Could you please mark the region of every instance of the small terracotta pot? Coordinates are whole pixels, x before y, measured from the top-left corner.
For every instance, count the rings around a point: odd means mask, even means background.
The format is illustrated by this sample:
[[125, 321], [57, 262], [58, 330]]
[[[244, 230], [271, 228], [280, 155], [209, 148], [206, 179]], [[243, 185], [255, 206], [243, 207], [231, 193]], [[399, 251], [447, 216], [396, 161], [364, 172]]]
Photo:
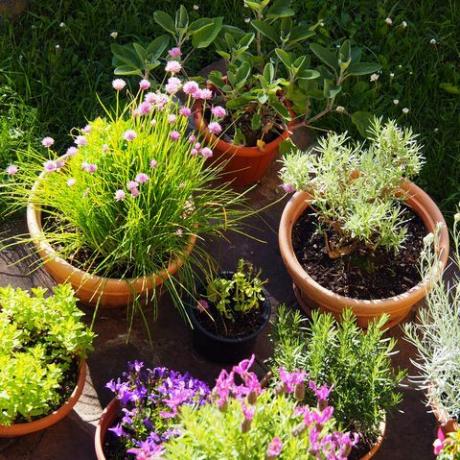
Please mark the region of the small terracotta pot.
[[120, 409], [120, 405], [118, 399], [114, 398], [105, 409], [102, 414], [96, 429], [95, 436], [95, 445], [96, 455], [98, 460], [106, 460], [103, 448], [108, 429], [113, 425], [115, 421]]
[[208, 131], [206, 122], [203, 117], [203, 106], [202, 101], [197, 101], [194, 107], [194, 112], [193, 116], [196, 129], [202, 133], [207, 141], [213, 146], [213, 151], [214, 155], [212, 161], [224, 163], [224, 179], [231, 182], [235, 187], [242, 187], [252, 185], [260, 181], [278, 153], [281, 142], [290, 136], [290, 129], [294, 126], [292, 122], [288, 124], [288, 130], [284, 131], [281, 135], [271, 142], [267, 143], [263, 148], [255, 147], [249, 147], [228, 143], [217, 137]]
[[[360, 326], [366, 328], [369, 322], [386, 313], [390, 316], [388, 327], [392, 327], [401, 322], [409, 313], [413, 305], [422, 300], [430, 288], [428, 281], [422, 281], [405, 293], [385, 299], [367, 300], [350, 298], [336, 294], [314, 281], [302, 267], [296, 257], [292, 243], [292, 232], [294, 224], [309, 205], [311, 198], [306, 192], [296, 192], [286, 206], [281, 217], [279, 232], [279, 246], [284, 263], [294, 283], [294, 290], [301, 306], [308, 312], [312, 308], [318, 308], [330, 312], [339, 320], [344, 308], [351, 307]], [[411, 182], [407, 181], [401, 185], [401, 190], [409, 195], [406, 203], [422, 220], [428, 232], [433, 232], [438, 222], [443, 224], [440, 236], [440, 244], [442, 268], [446, 266], [449, 254], [449, 236], [445, 221], [440, 211], [428, 194]]]
[[44, 417], [31, 422], [14, 424], [9, 426], [0, 425], [0, 438], [7, 437], [17, 437], [43, 430], [55, 424], [67, 416], [72, 410], [81, 395], [85, 384], [86, 374], [86, 363], [84, 360], [80, 365], [77, 384], [69, 399], [58, 409], [50, 414]]
[[372, 458], [373, 458], [380, 448], [384, 440], [386, 428], [386, 424], [387, 423], [383, 422], [380, 428], [381, 434], [378, 438], [376, 442], [368, 453], [361, 457], [360, 460], [368, 460]]
[[[182, 257], [177, 257], [170, 262], [168, 268], [158, 273], [133, 279], [121, 279], [101, 277], [83, 271], [73, 266], [65, 260], [58, 256], [56, 252], [47, 241], [41, 225], [41, 208], [30, 200], [27, 209], [27, 222], [30, 235], [43, 262], [44, 267], [57, 283], [64, 283], [69, 282], [73, 288], [79, 300], [88, 305], [105, 307], [109, 308], [125, 306], [131, 303], [141, 295], [147, 297], [149, 292], [159, 286], [167, 279], [175, 274], [184, 262], [184, 258], [190, 254], [196, 242], [196, 235], [192, 235]], [[33, 193], [44, 173], [42, 174], [32, 190]]]

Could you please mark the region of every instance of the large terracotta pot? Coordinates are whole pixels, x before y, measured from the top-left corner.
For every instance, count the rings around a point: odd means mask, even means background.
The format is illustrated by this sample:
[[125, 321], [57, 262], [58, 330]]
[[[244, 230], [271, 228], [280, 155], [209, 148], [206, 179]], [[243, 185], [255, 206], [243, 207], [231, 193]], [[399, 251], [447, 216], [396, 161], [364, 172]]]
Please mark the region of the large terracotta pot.
[[217, 137], [208, 131], [206, 122], [203, 117], [203, 106], [202, 101], [197, 101], [194, 107], [194, 117], [195, 127], [203, 134], [205, 138], [213, 147], [213, 161], [224, 163], [224, 176], [225, 180], [230, 181], [235, 187], [242, 187], [252, 185], [260, 181], [278, 153], [281, 142], [290, 136], [293, 123], [288, 124], [289, 129], [285, 131], [277, 138], [271, 142], [265, 144], [263, 148], [257, 147], [249, 147], [228, 143]]
[[67, 416], [71, 411], [77, 402], [84, 388], [86, 376], [86, 363], [84, 360], [80, 366], [77, 384], [69, 399], [68, 399], [59, 409], [44, 417], [31, 422], [14, 424], [9, 426], [0, 425], [0, 437], [16, 437], [25, 435], [45, 429], [55, 424]]
[[[311, 196], [304, 192], [296, 192], [286, 206], [282, 215], [279, 230], [279, 246], [284, 263], [294, 283], [294, 290], [301, 306], [308, 311], [312, 307], [331, 312], [338, 320], [344, 308], [351, 307], [361, 327], [366, 328], [369, 322], [386, 313], [390, 316], [388, 327], [392, 327], [401, 322], [409, 313], [414, 305], [424, 298], [430, 285], [427, 280], [421, 282], [405, 293], [385, 299], [369, 300], [354, 299], [339, 295], [325, 288], [312, 279], [299, 263], [295, 255], [292, 243], [292, 231], [294, 225], [302, 213], [308, 208]], [[433, 232], [438, 222], [443, 224], [440, 236], [440, 256], [443, 270], [448, 260], [449, 252], [449, 238], [446, 223], [440, 211], [428, 194], [411, 182], [407, 181], [400, 188], [409, 195], [406, 204], [423, 220], [428, 232]]]
[[106, 460], [103, 447], [108, 429], [113, 426], [120, 409], [120, 405], [118, 399], [114, 398], [105, 409], [102, 414], [96, 429], [95, 436], [95, 445], [96, 455], [98, 460]]
[[[158, 273], [133, 279], [125, 279], [107, 278], [89, 274], [73, 266], [65, 260], [58, 256], [56, 252], [47, 241], [42, 229], [41, 220], [41, 208], [30, 200], [27, 210], [27, 222], [30, 235], [43, 262], [43, 266], [47, 270], [57, 283], [70, 283], [75, 291], [79, 300], [88, 305], [99, 306], [108, 308], [126, 306], [142, 295], [146, 295], [159, 286], [167, 279], [175, 274], [184, 262], [184, 258], [191, 253], [196, 241], [196, 235], [191, 236], [183, 257], [178, 257], [170, 261], [168, 268]], [[33, 189], [32, 194], [37, 186], [38, 180]]]

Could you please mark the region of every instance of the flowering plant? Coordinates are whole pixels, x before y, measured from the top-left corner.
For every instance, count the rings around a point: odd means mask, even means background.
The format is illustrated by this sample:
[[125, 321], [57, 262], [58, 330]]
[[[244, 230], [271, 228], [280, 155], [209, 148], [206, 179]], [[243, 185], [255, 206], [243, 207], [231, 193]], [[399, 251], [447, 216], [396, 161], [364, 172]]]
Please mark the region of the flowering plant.
[[446, 436], [440, 427], [437, 434], [438, 436], [433, 444], [434, 450], [434, 454], [436, 455], [438, 460], [460, 460], [460, 430], [455, 431], [450, 433]]
[[[181, 409], [177, 427], [180, 434], [164, 444], [165, 458], [170, 459], [199, 458], [264, 458], [272, 460], [276, 458], [285, 459], [346, 459], [352, 448], [358, 442], [358, 435], [337, 431], [333, 413], [334, 409], [326, 403], [330, 389], [324, 386], [319, 388], [309, 380], [305, 372], [288, 372], [281, 368], [279, 373], [280, 379], [277, 387], [264, 388], [262, 384], [250, 369], [254, 361], [253, 355], [250, 359], [243, 361], [229, 372], [222, 370], [212, 391], [211, 402], [196, 409], [185, 405]], [[313, 391], [317, 399], [317, 407], [311, 407], [301, 404], [305, 391]]]
[[163, 452], [162, 444], [172, 437], [177, 435], [174, 425], [181, 407], [185, 405], [196, 408], [204, 404], [209, 394], [209, 389], [206, 384], [188, 375], [164, 368], [146, 369], [141, 362], [134, 361], [128, 364], [129, 371], [122, 374], [124, 379], [112, 380], [106, 385], [116, 396], [121, 406], [122, 416], [114, 427], [109, 429], [119, 440], [128, 454], [133, 454], [138, 460], [155, 458]]
[[[174, 288], [174, 278], [168, 278], [165, 283], [176, 303], [182, 305], [177, 286], [191, 286], [193, 274], [192, 264], [207, 265], [208, 254], [197, 248], [189, 257], [185, 256], [192, 240], [236, 228], [245, 213], [241, 208], [241, 196], [225, 184], [215, 185], [220, 170], [218, 166], [205, 168], [205, 159], [212, 156], [212, 150], [193, 135], [188, 133], [188, 118], [192, 101], [200, 96], [198, 84], [192, 80], [184, 82], [175, 76], [181, 68], [177, 61], [169, 61], [165, 68], [170, 76], [162, 90], [149, 91], [150, 81], [140, 80], [138, 92], [123, 105], [120, 96], [126, 85], [125, 80], [117, 79], [112, 82], [116, 93], [116, 108], [114, 114], [106, 108], [106, 117], [96, 119], [74, 133], [74, 143], [63, 157], [51, 150], [54, 142], [49, 136], [41, 141], [50, 158], [44, 163], [20, 163], [13, 180], [8, 183], [4, 193], [14, 196], [19, 204], [29, 201], [46, 211], [42, 217], [45, 237], [61, 257], [83, 270], [95, 275], [127, 279], [153, 276], [167, 267], [173, 257], [182, 257], [184, 263], [179, 275], [180, 280]], [[183, 105], [176, 96], [182, 90], [186, 97]], [[38, 159], [43, 152], [35, 152]], [[154, 291], [150, 295], [156, 299]]]

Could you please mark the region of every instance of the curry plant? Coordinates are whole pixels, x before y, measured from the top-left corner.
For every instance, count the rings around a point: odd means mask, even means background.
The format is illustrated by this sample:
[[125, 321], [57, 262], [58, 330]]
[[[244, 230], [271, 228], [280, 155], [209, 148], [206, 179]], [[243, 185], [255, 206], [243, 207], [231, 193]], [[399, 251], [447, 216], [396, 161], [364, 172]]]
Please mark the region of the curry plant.
[[[369, 131], [367, 144], [351, 144], [346, 133], [342, 134], [331, 133], [319, 140], [319, 146], [309, 152], [290, 152], [282, 159], [283, 165], [280, 174], [286, 191], [302, 190], [308, 192], [312, 199], [312, 208], [317, 214], [325, 239], [325, 246], [330, 257], [337, 258], [349, 254], [363, 246], [372, 251], [380, 247], [390, 250], [399, 250], [403, 244], [406, 236], [405, 217], [400, 202], [406, 198], [400, 187], [404, 180], [412, 178], [418, 174], [423, 163], [421, 148], [410, 128], [401, 128], [393, 121], [383, 122], [375, 117]], [[326, 230], [333, 232], [335, 243], [330, 241]]]
[[46, 296], [47, 289], [35, 288], [30, 292], [10, 287], [0, 288], [0, 425], [30, 421], [36, 418], [47, 415], [65, 402], [70, 395], [66, 387], [72, 391], [76, 384], [74, 380], [81, 361], [92, 348], [93, 333], [86, 327], [81, 318], [83, 314], [77, 307], [73, 291], [68, 285], [58, 285], [51, 296]]

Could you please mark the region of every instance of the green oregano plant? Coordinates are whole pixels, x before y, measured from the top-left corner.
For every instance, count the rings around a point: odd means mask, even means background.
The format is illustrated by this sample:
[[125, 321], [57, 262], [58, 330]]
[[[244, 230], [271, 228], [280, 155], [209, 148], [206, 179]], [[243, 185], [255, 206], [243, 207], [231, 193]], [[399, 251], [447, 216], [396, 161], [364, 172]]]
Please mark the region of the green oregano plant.
[[[324, 234], [326, 250], [331, 258], [337, 258], [351, 253], [360, 247], [373, 251], [380, 247], [397, 251], [404, 243], [406, 232], [404, 211], [400, 203], [407, 196], [399, 189], [404, 180], [412, 178], [418, 174], [423, 163], [421, 147], [411, 129], [401, 128], [392, 120], [383, 123], [381, 119], [375, 118], [371, 124], [367, 144], [351, 144], [346, 133], [342, 134], [331, 133], [319, 140], [319, 146], [308, 152], [299, 151], [288, 153], [282, 160], [283, 166], [280, 173], [284, 189], [289, 192], [299, 190], [308, 192], [312, 199], [311, 207], [315, 211]], [[332, 231], [334, 241], [328, 238], [326, 230]]]
[[367, 442], [372, 443], [380, 432], [380, 425], [385, 419], [386, 414], [397, 406], [401, 400], [401, 395], [397, 388], [406, 374], [404, 370], [393, 370], [390, 357], [394, 352], [396, 343], [394, 339], [384, 338], [384, 326], [388, 319], [385, 315], [370, 324], [366, 332], [357, 325], [353, 312], [348, 309], [343, 312], [340, 322], [336, 321], [331, 314], [314, 311], [310, 323], [297, 311], [289, 310], [281, 306], [273, 329], [274, 355], [271, 361], [272, 368], [301, 369], [307, 372], [310, 378], [321, 384], [326, 384], [333, 388], [329, 402], [335, 407], [334, 414], [341, 429], [359, 432]]
[[53, 296], [46, 296], [48, 290], [41, 288], [34, 288], [31, 292], [10, 287], [0, 288], [0, 425], [27, 422], [47, 415], [65, 402], [75, 387], [79, 365], [91, 350], [94, 334], [86, 327], [81, 318], [83, 314], [77, 307], [73, 291], [69, 285], [59, 285], [54, 288]]

